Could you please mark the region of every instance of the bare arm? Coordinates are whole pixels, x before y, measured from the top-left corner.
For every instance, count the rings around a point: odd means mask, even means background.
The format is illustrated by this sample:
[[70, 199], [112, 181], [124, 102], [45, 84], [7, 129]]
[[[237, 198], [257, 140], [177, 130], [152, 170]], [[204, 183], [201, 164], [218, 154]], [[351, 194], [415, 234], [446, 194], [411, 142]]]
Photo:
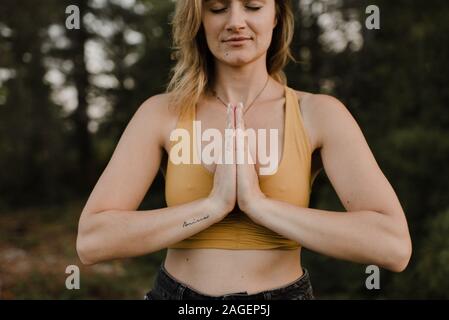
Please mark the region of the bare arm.
[[209, 198], [200, 199], [183, 205], [147, 211], [136, 211], [157, 173], [162, 158], [163, 132], [168, 120], [166, 106], [166, 95], [159, 95], [149, 99], [140, 106], [124, 131], [108, 164], [94, 188], [82, 212], [79, 222], [77, 242], [77, 250], [82, 263], [91, 264], [110, 259], [138, 256], [159, 250], [199, 232], [220, 220], [223, 216], [223, 209]]
[[309, 99], [310, 107], [314, 108], [313, 115], [319, 120], [321, 152], [324, 168], [342, 203], [348, 212], [336, 212], [298, 207], [287, 203], [264, 197], [249, 204], [245, 211], [256, 222], [267, 227], [288, 238], [296, 241], [308, 249], [336, 258], [362, 263], [372, 263], [398, 273], [405, 269], [410, 259], [412, 247], [405, 215], [398, 199], [392, 187], [381, 171], [359, 127], [347, 109], [337, 100], [331, 97], [319, 95]]

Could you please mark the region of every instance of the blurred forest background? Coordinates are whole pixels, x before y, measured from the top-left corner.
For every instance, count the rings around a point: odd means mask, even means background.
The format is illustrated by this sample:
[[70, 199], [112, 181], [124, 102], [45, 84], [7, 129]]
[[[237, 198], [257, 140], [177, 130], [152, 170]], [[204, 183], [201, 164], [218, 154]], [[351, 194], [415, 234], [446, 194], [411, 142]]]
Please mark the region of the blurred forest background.
[[[44, 0], [1, 0], [0, 8], [0, 299], [140, 299], [152, 286], [155, 272], [165, 255], [164, 251], [137, 258], [98, 264], [90, 267], [82, 266], [76, 254], [75, 245], [78, 218], [90, 192], [105, 167], [124, 128], [140, 104], [149, 97], [164, 91], [169, 79], [171, 36], [170, 20], [175, 1], [153, 0]], [[380, 290], [369, 290], [365, 288], [366, 266], [333, 259], [303, 250], [303, 264], [310, 270], [316, 296], [323, 299], [449, 298], [449, 80], [449, 3], [443, 0], [352, 1], [348, 0], [294, 0], [296, 23], [293, 51], [300, 64], [290, 64], [286, 70], [291, 87], [301, 90], [331, 94], [343, 101], [359, 124], [381, 168], [397, 193], [408, 218], [414, 249], [409, 267], [398, 275], [381, 269]], [[311, 208], [345, 211], [323, 170], [313, 185]], [[149, 190], [139, 209], [146, 210], [165, 206], [163, 177], [159, 175]], [[81, 290], [65, 289], [66, 267], [73, 264], [81, 267]], [[65, 26], [67, 5], [78, 5], [83, 22], [79, 30], [68, 30]], [[367, 5], [377, 5], [380, 9], [380, 30], [368, 30], [365, 25]]]

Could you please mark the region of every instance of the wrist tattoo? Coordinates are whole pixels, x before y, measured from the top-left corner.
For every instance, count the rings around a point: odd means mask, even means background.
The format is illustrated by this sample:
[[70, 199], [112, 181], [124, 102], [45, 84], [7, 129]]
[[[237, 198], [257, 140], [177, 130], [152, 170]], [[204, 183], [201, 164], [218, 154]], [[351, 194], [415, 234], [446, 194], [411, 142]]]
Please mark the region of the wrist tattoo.
[[209, 215], [207, 215], [201, 218], [197, 219], [196, 219], [192, 222], [188, 222], [184, 221], [183, 223], [183, 227], [186, 227], [201, 221], [206, 219], [209, 218]]

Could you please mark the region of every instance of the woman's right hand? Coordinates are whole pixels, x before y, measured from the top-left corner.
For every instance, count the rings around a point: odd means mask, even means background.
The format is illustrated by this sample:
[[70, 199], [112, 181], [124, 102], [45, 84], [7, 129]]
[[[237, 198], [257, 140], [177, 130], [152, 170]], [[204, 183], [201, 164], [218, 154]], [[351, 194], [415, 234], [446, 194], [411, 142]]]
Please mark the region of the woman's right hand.
[[233, 210], [236, 204], [237, 196], [236, 170], [235, 151], [235, 136], [234, 107], [229, 104], [227, 108], [226, 126], [225, 133], [225, 145], [221, 163], [217, 163], [215, 171], [213, 188], [209, 196], [209, 199], [215, 208], [220, 220], [224, 218], [227, 214]]

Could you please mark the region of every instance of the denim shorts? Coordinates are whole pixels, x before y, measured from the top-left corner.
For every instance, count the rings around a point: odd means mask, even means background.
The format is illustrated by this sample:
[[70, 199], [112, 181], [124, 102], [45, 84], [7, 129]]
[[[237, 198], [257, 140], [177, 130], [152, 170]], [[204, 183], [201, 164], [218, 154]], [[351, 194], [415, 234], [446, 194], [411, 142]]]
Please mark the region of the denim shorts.
[[264, 291], [254, 294], [249, 294], [246, 292], [238, 292], [217, 296], [206, 295], [195, 290], [180, 282], [167, 272], [162, 262], [154, 283], [153, 289], [148, 292], [144, 297], [145, 300], [315, 300], [313, 292], [308, 270], [303, 268], [304, 273], [295, 281], [281, 287]]

